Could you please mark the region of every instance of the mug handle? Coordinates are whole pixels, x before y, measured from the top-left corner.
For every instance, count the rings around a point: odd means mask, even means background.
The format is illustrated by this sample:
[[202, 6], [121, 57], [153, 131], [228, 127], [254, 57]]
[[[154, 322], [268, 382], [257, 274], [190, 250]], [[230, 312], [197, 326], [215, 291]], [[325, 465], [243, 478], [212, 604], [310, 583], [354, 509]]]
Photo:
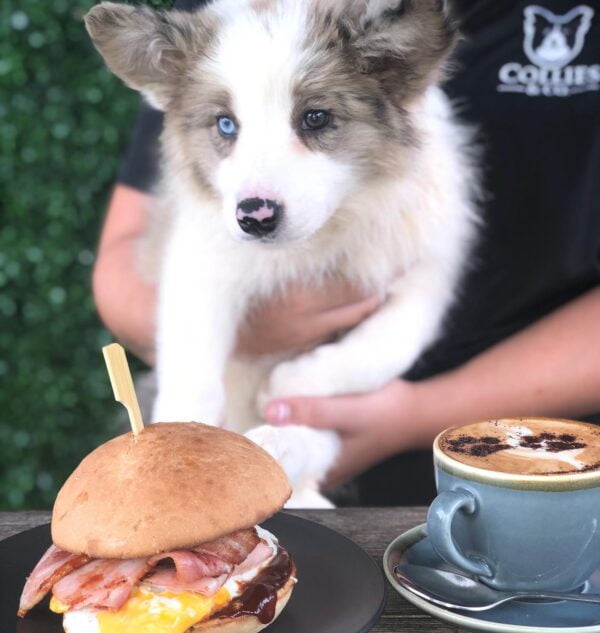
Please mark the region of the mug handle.
[[483, 559], [478, 560], [469, 558], [462, 554], [454, 542], [451, 530], [452, 523], [457, 512], [461, 511], [471, 515], [477, 510], [477, 499], [470, 491], [461, 488], [451, 491], [445, 491], [439, 494], [430, 506], [427, 517], [428, 534], [434, 548], [441, 557], [448, 562], [453, 564], [466, 571], [482, 577], [490, 578], [494, 576], [491, 565]]

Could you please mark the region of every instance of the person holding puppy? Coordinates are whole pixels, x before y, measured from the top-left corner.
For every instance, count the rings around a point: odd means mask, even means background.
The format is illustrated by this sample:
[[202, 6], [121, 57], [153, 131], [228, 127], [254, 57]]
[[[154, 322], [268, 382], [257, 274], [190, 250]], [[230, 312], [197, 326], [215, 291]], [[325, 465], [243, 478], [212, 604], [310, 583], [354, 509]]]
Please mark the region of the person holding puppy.
[[[327, 483], [331, 488], [355, 478], [358, 502], [365, 505], [407, 505], [428, 503], [434, 495], [430, 449], [434, 436], [444, 428], [481, 419], [525, 415], [585, 417], [600, 410], [600, 180], [600, 18], [590, 6], [559, 0], [543, 0], [542, 5], [519, 1], [455, 1], [466, 38], [459, 51], [456, 71], [445, 88], [460, 109], [462, 118], [477, 125], [483, 153], [485, 197], [481, 233], [471, 264], [440, 337], [407, 374], [375, 392], [328, 398], [290, 398], [267, 405], [264, 419], [275, 425], [296, 423], [337, 430], [343, 438], [343, 452]], [[161, 114], [144, 107], [111, 201], [99, 248], [94, 277], [94, 295], [102, 320], [133, 352], [151, 364], [153, 359], [155, 288], [145, 283], [135, 269], [136, 245], [143, 229], [157, 168], [157, 139], [161, 126]], [[379, 307], [379, 297], [367, 297], [341, 281], [319, 288], [293, 288], [247, 319], [237, 344], [247, 355], [312, 348], [360, 322]], [[176, 3], [177, 8], [192, 9], [201, 2], [189, 0]]]

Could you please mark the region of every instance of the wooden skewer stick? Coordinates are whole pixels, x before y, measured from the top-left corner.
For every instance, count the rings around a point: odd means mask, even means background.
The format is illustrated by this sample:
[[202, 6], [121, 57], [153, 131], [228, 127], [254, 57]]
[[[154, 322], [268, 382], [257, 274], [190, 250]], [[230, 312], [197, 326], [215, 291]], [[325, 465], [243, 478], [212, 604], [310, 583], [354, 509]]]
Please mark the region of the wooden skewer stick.
[[107, 346], [103, 347], [103, 352], [114, 394], [115, 400], [123, 404], [127, 409], [132, 430], [135, 436], [142, 432], [144, 426], [129, 367], [123, 347], [116, 342]]

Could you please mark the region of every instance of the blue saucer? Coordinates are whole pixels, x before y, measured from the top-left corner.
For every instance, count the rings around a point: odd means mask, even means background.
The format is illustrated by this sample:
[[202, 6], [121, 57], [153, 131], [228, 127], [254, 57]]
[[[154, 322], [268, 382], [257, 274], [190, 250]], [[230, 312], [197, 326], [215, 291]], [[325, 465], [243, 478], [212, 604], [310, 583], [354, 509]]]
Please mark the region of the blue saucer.
[[[600, 633], [600, 604], [579, 603], [566, 601], [551, 603], [509, 602], [484, 612], [475, 613], [448, 609], [430, 603], [412, 593], [403, 587], [394, 576], [393, 569], [397, 564], [406, 563], [455, 571], [457, 570], [442, 560], [434, 550], [427, 536], [425, 525], [421, 525], [399, 536], [388, 547], [384, 555], [384, 570], [390, 583], [403, 597], [423, 611], [437, 618], [472, 630], [505, 633]], [[583, 592], [600, 594], [600, 568], [593, 575], [586, 584]]]

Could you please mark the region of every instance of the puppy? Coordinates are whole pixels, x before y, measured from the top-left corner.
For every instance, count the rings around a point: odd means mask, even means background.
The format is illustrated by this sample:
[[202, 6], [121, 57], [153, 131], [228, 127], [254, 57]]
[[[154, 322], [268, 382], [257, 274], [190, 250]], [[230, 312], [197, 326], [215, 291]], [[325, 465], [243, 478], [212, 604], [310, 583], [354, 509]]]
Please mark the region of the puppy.
[[[319, 483], [338, 456], [339, 440], [335, 433], [300, 427], [278, 429], [260, 424], [262, 407], [269, 399], [298, 395], [327, 396], [376, 390], [408, 369], [438, 334], [444, 314], [454, 297], [475, 230], [474, 179], [468, 149], [468, 133], [456, 123], [446, 98], [436, 86], [457, 38], [457, 27], [440, 0], [215, 0], [194, 14], [156, 11], [106, 2], [94, 7], [85, 18], [90, 36], [111, 70], [165, 114], [162, 173], [151, 243], [159, 287], [157, 355], [158, 394], [153, 412], [156, 420], [198, 420], [243, 432], [270, 451], [283, 464], [295, 489], [290, 505], [324, 507], [329, 504], [318, 492]], [[253, 306], [283, 291], [290, 284], [317, 285], [332, 277], [342, 277], [383, 298], [381, 309], [336, 341], [307, 352], [255, 359], [235, 357], [234, 348], [237, 327]]]

